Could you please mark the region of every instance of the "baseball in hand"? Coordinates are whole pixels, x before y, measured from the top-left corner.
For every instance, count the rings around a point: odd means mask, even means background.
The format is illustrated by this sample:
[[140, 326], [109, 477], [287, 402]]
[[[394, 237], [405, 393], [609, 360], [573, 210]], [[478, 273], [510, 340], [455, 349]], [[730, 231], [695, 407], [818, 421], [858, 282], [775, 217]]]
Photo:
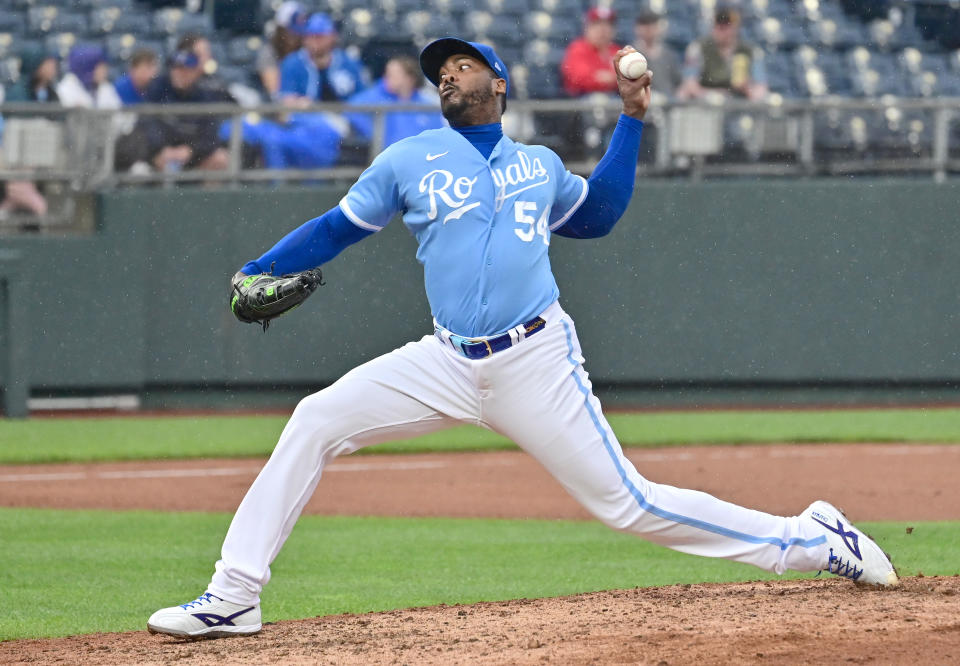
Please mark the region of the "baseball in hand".
[[619, 62], [619, 69], [621, 74], [628, 79], [639, 79], [647, 70], [647, 62], [645, 56], [638, 52], [630, 52], [622, 57]]

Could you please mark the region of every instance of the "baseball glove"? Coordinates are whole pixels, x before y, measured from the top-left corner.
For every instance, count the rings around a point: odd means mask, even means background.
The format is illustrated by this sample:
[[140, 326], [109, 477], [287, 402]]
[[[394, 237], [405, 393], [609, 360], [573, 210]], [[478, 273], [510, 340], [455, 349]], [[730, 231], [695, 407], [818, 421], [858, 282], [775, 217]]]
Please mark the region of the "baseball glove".
[[311, 295], [318, 286], [324, 284], [320, 268], [314, 268], [303, 272], [285, 275], [278, 277], [266, 273], [248, 276], [239, 271], [232, 279], [231, 310], [240, 321], [247, 323], [260, 323], [265, 332], [271, 320], [298, 306]]

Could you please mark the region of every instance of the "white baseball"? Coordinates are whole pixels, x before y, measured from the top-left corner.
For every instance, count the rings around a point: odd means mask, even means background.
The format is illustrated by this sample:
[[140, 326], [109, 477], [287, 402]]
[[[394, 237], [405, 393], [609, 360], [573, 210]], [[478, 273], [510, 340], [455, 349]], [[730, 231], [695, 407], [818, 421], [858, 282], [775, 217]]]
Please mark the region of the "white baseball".
[[647, 60], [640, 52], [630, 52], [622, 57], [619, 62], [619, 69], [621, 74], [628, 79], [639, 79], [647, 70]]

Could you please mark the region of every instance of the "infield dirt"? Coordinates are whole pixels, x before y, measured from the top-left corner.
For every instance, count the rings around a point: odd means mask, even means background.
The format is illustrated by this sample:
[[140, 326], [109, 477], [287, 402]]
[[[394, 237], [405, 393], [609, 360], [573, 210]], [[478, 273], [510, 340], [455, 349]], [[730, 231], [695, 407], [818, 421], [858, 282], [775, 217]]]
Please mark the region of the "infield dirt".
[[[362, 615], [345, 615], [269, 624], [257, 637], [189, 642], [135, 632], [0, 643], [0, 664], [230, 664], [521, 664], [938, 663], [960, 663], [960, 578], [917, 578], [893, 590], [864, 589], [836, 579], [677, 586], [592, 593], [573, 597], [433, 607]], [[960, 518], [960, 489], [955, 481], [960, 447], [912, 445], [811, 445], [767, 447], [713, 447], [628, 451], [640, 471], [653, 480], [703, 490], [735, 502], [777, 513], [796, 513], [814, 498], [825, 497], [844, 508], [853, 520], [931, 520]], [[583, 512], [534, 461], [520, 452], [408, 456], [364, 456], [341, 459], [328, 469], [307, 511], [325, 514], [587, 518]], [[210, 461], [0, 467], [0, 505], [184, 510], [178, 499], [189, 483], [191, 510], [233, 510], [262, 463], [256, 460]], [[196, 484], [197, 476], [218, 476], [218, 483]], [[210, 489], [210, 495], [198, 498], [197, 487]]]

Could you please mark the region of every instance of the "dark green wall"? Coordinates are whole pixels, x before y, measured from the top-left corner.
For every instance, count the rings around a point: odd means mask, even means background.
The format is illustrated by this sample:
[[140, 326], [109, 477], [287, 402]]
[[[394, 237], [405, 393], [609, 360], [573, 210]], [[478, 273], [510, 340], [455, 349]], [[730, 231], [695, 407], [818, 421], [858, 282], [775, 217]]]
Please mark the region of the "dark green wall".
[[[852, 181], [662, 182], [639, 186], [627, 214], [610, 236], [590, 242], [554, 237], [551, 253], [565, 308], [574, 316], [595, 382], [699, 381], [704, 382], [880, 381], [931, 382], [960, 379], [960, 356], [957, 352], [960, 229], [958, 185], [902, 180]], [[257, 385], [330, 382], [358, 363], [432, 330], [413, 240], [397, 220], [379, 234], [351, 248], [324, 268], [328, 281], [301, 309], [276, 322], [267, 333], [235, 321], [227, 306], [230, 274], [299, 223], [335, 205], [343, 190], [317, 188], [220, 190], [177, 189], [118, 192], [101, 198], [99, 231], [92, 237], [4, 239], [0, 245], [22, 251], [32, 299], [39, 303], [32, 312], [30, 378], [33, 389], [148, 388], [152, 385]]]

